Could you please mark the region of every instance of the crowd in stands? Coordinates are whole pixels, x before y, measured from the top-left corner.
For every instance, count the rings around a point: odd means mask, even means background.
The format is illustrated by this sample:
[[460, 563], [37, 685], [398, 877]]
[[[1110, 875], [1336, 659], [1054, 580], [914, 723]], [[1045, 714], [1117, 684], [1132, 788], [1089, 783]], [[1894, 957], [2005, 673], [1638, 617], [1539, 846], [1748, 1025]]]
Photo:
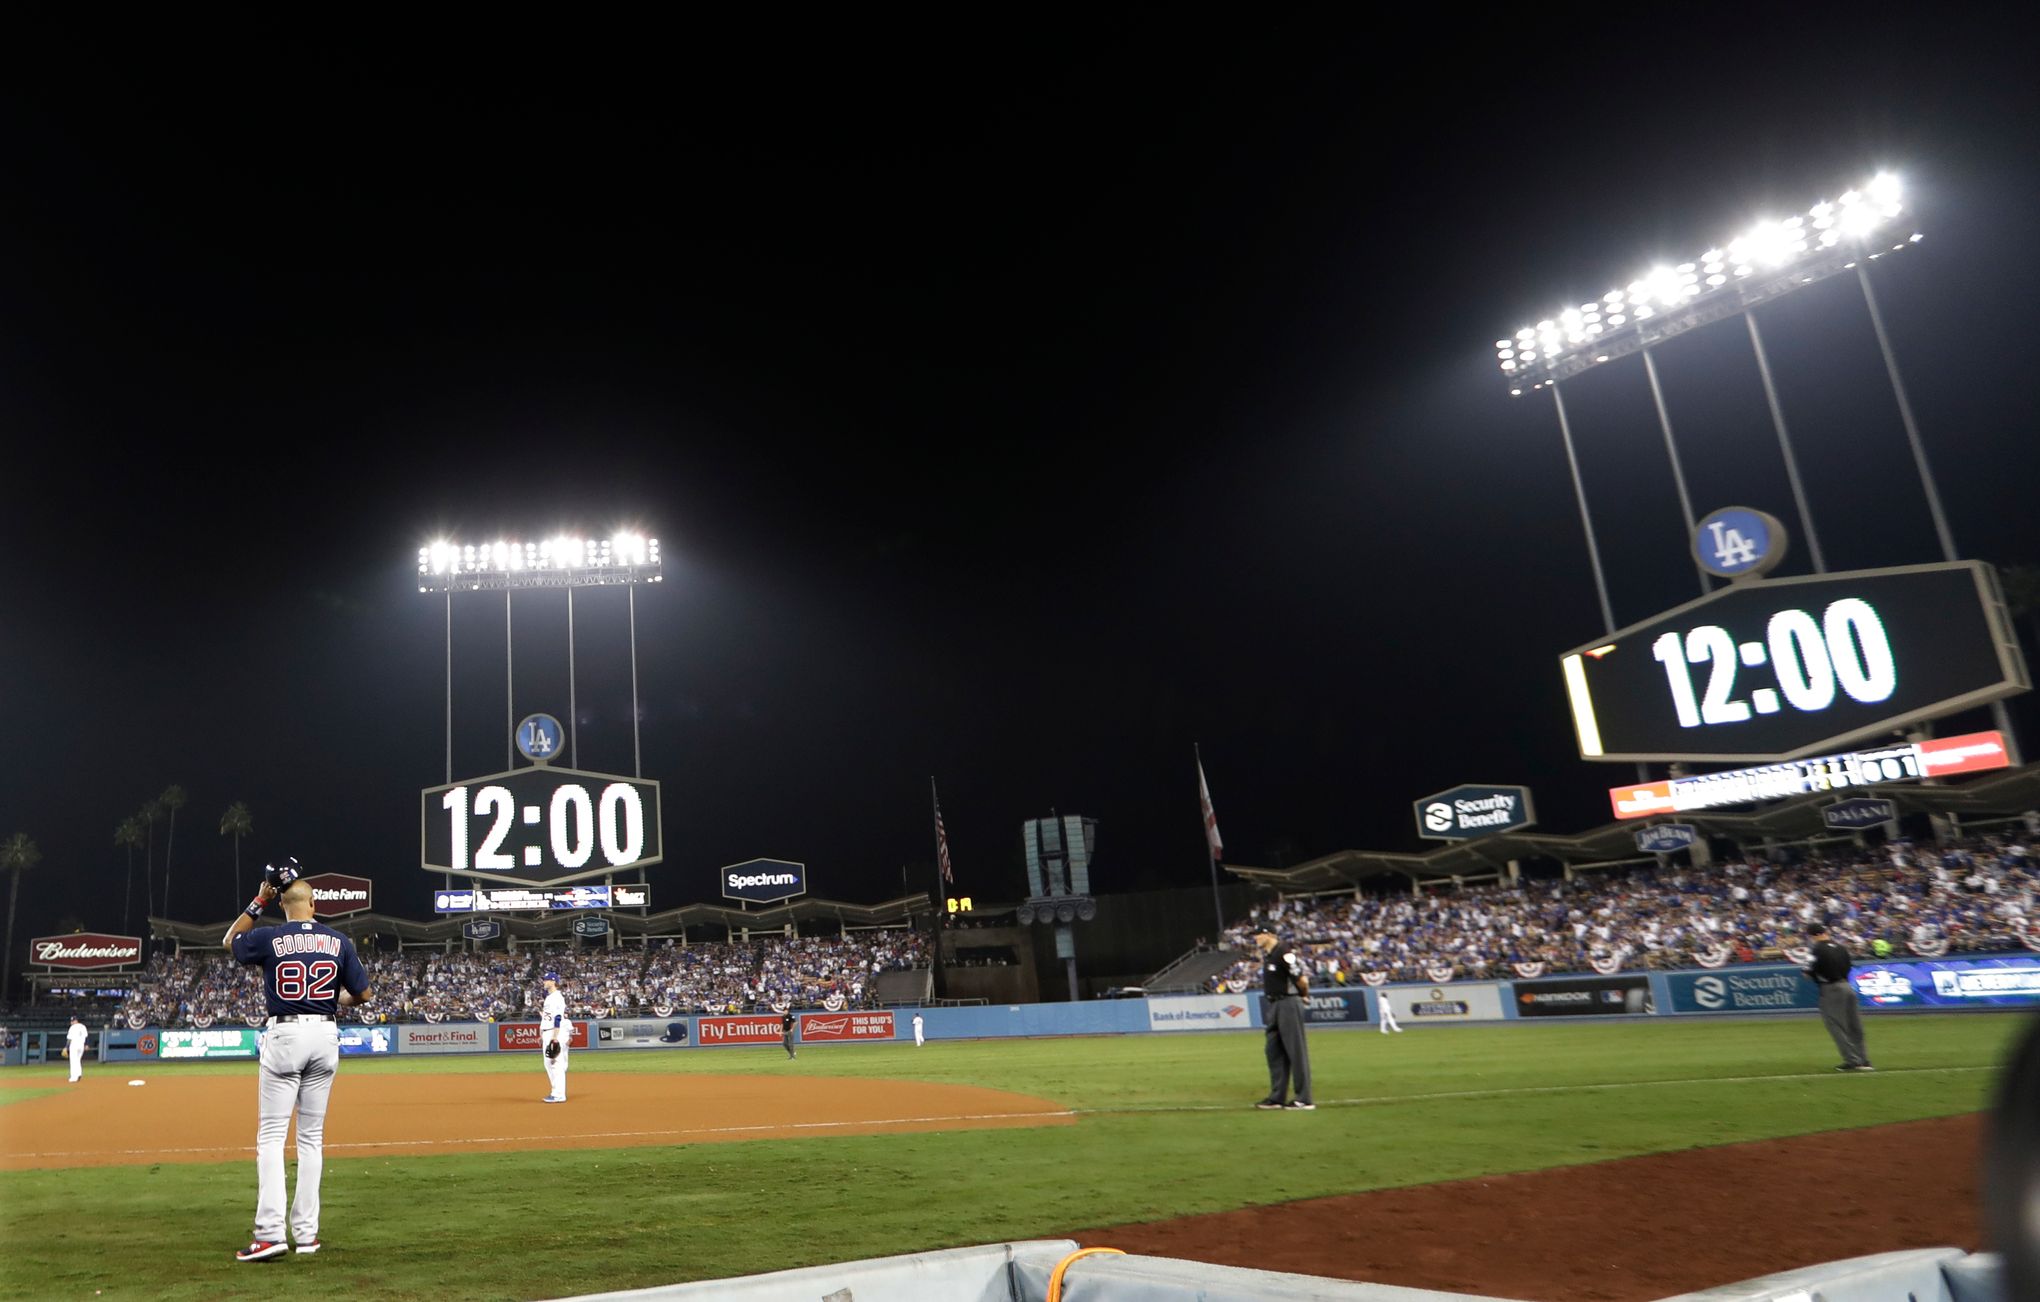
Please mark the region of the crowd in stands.
[[[415, 949], [361, 954], [375, 997], [371, 1005], [343, 1016], [378, 1021], [502, 1021], [535, 1016], [542, 998], [541, 975], [557, 970], [571, 1010], [584, 1016], [719, 1012], [795, 1006], [869, 1007], [877, 974], [927, 963], [926, 939], [913, 931], [895, 930], [734, 943], [674, 942], [577, 949], [566, 946], [524, 946], [513, 952]], [[239, 967], [219, 953], [158, 954], [151, 958], [116, 1016], [131, 1025], [257, 1024], [266, 1012], [258, 969]]]
[[[1266, 921], [1310, 959], [1320, 984], [1471, 978], [1774, 961], [1805, 948], [1808, 925], [1825, 922], [1837, 940], [1864, 958], [2040, 947], [2040, 849], [2017, 837], [1986, 837], [1933, 848], [1899, 842], [1873, 851], [1809, 855], [1789, 863], [1750, 859], [1699, 867], [1611, 869], [1577, 874], [1572, 881], [1543, 880], [1475, 885], [1453, 890], [1298, 899], [1273, 903], [1226, 932], [1225, 947], [1247, 953], [1252, 928]], [[1214, 979], [1219, 989], [1245, 990], [1258, 981], [1258, 960], [1244, 959]]]

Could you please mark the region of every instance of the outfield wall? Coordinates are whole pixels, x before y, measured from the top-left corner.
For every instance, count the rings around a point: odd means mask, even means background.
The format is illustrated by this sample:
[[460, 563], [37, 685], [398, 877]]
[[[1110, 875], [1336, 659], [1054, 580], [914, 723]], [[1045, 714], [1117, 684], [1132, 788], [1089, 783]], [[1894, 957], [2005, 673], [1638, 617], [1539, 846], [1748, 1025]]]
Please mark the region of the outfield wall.
[[[1818, 1010], [1818, 989], [1791, 964], [1771, 964], [1677, 971], [1344, 987], [1313, 991], [1305, 1005], [1312, 1028], [1378, 1026], [1384, 999], [1401, 1025], [1414, 1027], [1552, 1019], [1804, 1015]], [[1151, 1034], [1258, 1029], [1266, 1025], [1258, 994], [1175, 995], [1065, 1003], [797, 1012], [795, 1036], [800, 1044], [911, 1042], [916, 1012], [928, 1040]], [[2040, 1007], [2040, 954], [2024, 953], [1931, 960], [1910, 958], [1860, 962], [1850, 976], [1864, 1009], [1937, 1010]], [[576, 1021], [573, 1043], [576, 1050], [719, 1049], [779, 1045], [782, 1033], [776, 1012], [731, 1015], [685, 1014]], [[342, 1025], [342, 1053], [349, 1056], [536, 1052], [538, 1040], [535, 1022]], [[98, 1036], [102, 1061], [253, 1059], [259, 1052], [261, 1029], [107, 1028]]]

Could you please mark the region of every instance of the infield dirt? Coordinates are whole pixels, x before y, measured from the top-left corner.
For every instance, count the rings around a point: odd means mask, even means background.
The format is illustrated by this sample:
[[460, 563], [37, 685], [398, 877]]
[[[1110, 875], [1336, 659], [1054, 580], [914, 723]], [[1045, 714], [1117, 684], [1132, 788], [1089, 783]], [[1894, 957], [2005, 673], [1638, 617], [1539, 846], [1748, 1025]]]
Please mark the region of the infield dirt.
[[[1030, 1096], [978, 1087], [834, 1077], [588, 1073], [574, 1079], [567, 1104], [542, 1105], [543, 1074], [347, 1074], [344, 1065], [333, 1091], [323, 1146], [328, 1157], [584, 1148], [1067, 1124], [1075, 1118], [1058, 1103]], [[225, 1161], [253, 1155], [257, 1100], [255, 1067], [244, 1076], [177, 1076], [114, 1068], [0, 1110], [0, 1169]]]

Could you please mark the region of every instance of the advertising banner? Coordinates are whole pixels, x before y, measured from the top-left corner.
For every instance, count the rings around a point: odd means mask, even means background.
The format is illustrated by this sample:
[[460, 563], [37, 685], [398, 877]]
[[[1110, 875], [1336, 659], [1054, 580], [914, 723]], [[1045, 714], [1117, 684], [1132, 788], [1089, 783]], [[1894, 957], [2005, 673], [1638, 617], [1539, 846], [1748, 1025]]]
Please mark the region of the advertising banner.
[[756, 859], [724, 867], [721, 871], [722, 893], [725, 898], [738, 899], [753, 903], [771, 903], [806, 893], [805, 864], [773, 859]]
[[1369, 1019], [1363, 991], [1338, 989], [1320, 992], [1314, 990], [1304, 998], [1307, 1024], [1366, 1023]]
[[704, 1016], [697, 1020], [697, 1041], [701, 1046], [778, 1044], [782, 1034], [778, 1015]]
[[1992, 731], [1925, 740], [1871, 750], [1663, 780], [1609, 789], [1616, 819], [1624, 819], [1754, 803], [1899, 781], [1910, 781], [2006, 767], [2010, 762], [2002, 734]]
[[75, 933], [67, 935], [38, 937], [29, 941], [29, 963], [54, 968], [84, 970], [131, 965], [141, 962], [142, 938], [99, 933]]
[[1891, 962], [1885, 961], [1859, 965], [1849, 975], [1863, 1007], [2019, 1007], [2040, 1004], [2040, 956]]
[[1150, 1031], [1190, 1031], [1247, 1027], [1253, 1025], [1247, 1000], [1256, 997], [1227, 995], [1164, 996], [1146, 999]]
[[1413, 1020], [1420, 1023], [1430, 1023], [1500, 1020], [1504, 1015], [1502, 986], [1494, 982], [1454, 982], [1447, 985], [1384, 988], [1380, 992], [1380, 998], [1387, 1002], [1399, 1021]]
[[161, 1059], [205, 1059], [256, 1058], [259, 1053], [261, 1034], [260, 1030], [243, 1028], [229, 1029], [214, 1028], [203, 1030], [166, 1029], [159, 1033], [157, 1056]]
[[1518, 1012], [1524, 1017], [1642, 1014], [1656, 1012], [1647, 976], [1638, 974], [1618, 977], [1588, 977], [1519, 983], [1515, 987]]
[[1703, 974], [1673, 973], [1666, 976], [1671, 998], [1671, 1011], [1683, 1013], [1714, 1013], [1759, 1012], [1818, 1008], [1818, 988], [1796, 968], [1780, 966], [1722, 970]]
[[1824, 826], [1833, 829], [1859, 829], [1895, 821], [1898, 815], [1895, 803], [1891, 800], [1861, 798], [1841, 801], [1822, 810]]
[[434, 911], [441, 914], [476, 912], [548, 912], [552, 911], [648, 907], [650, 890], [644, 883], [611, 885], [602, 884], [556, 887], [496, 887], [440, 889], [434, 891]]
[[799, 1019], [801, 1041], [892, 1040], [896, 1035], [894, 1013], [890, 1011], [875, 1012], [815, 1013], [802, 1014]]
[[1681, 823], [1667, 823], [1640, 829], [1634, 834], [1638, 850], [1647, 853], [1669, 853], [1688, 848], [1696, 844], [1699, 838], [1698, 831], [1694, 825]]
[[342, 1024], [339, 1029], [339, 1043], [342, 1056], [387, 1055], [396, 1052], [398, 1027], [385, 1025]]
[[492, 1037], [489, 1025], [484, 1023], [446, 1023], [442, 1024], [408, 1024], [398, 1027], [397, 1051], [404, 1054], [419, 1053], [434, 1054], [487, 1052], [491, 1049]]
[[341, 916], [366, 911], [372, 908], [373, 883], [370, 879], [339, 873], [322, 873], [309, 876], [304, 879], [311, 887], [317, 914], [327, 917]]
[[138, 1029], [114, 1027], [101, 1032], [100, 1041], [100, 1057], [102, 1061], [129, 1061], [156, 1058], [158, 1050], [160, 1033], [156, 1028], [148, 1027]]
[[1536, 821], [1529, 788], [1515, 785], [1466, 784], [1413, 801], [1419, 836], [1430, 839], [1463, 840], [1533, 826]]
[[661, 1048], [684, 1047], [691, 1043], [688, 1021], [683, 1018], [662, 1020], [604, 1021], [599, 1024], [595, 1043], [598, 1048]]
[[[535, 1051], [541, 1048], [540, 1027], [536, 1022], [523, 1023], [503, 1023], [496, 1026], [496, 1048], [501, 1051]], [[573, 1021], [569, 1049], [586, 1048], [589, 1043], [589, 1022]]]

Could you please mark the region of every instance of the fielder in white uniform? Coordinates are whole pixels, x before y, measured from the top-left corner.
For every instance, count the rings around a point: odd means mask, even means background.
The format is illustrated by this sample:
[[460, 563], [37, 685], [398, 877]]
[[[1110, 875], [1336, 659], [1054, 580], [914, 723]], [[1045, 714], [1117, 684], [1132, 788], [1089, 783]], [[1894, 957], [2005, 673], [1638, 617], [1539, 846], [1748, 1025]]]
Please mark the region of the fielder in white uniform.
[[912, 1019], [914, 1038], [917, 1047], [921, 1047], [924, 1043], [924, 1024], [922, 1014], [916, 1013]]
[[[293, 1245], [286, 1241], [286, 1179], [283, 1144], [295, 1113], [298, 1157], [296, 1194], [288, 1209], [288, 1226], [297, 1254], [318, 1253], [324, 1126], [339, 1057], [338, 1008], [368, 1002], [371, 997], [367, 976], [350, 938], [314, 920], [313, 892], [294, 859], [267, 867], [263, 888], [225, 935], [223, 945], [238, 964], [260, 966], [268, 1018], [259, 1049], [259, 1115], [257, 1137], [258, 1198], [252, 1242], [235, 1256], [242, 1262], [261, 1262], [286, 1254]], [[267, 901], [280, 898], [287, 921], [275, 927], [253, 927]]]
[[83, 1058], [85, 1053], [88, 1035], [87, 1029], [75, 1015], [70, 1020], [66, 1035], [68, 1045], [69, 1081], [75, 1083], [81, 1079]]
[[566, 1080], [573, 1027], [573, 1023], [567, 1017], [566, 1003], [559, 987], [559, 974], [549, 970], [544, 976], [546, 993], [542, 1007], [540, 1029], [542, 1060], [550, 1086], [548, 1095], [540, 1101], [548, 1103], [562, 1103], [566, 1101]]
[[1377, 992], [1377, 1001], [1380, 1012], [1380, 1031], [1385, 1034], [1391, 1032], [1401, 1033], [1403, 1029], [1396, 1020], [1391, 1003], [1386, 992]]

